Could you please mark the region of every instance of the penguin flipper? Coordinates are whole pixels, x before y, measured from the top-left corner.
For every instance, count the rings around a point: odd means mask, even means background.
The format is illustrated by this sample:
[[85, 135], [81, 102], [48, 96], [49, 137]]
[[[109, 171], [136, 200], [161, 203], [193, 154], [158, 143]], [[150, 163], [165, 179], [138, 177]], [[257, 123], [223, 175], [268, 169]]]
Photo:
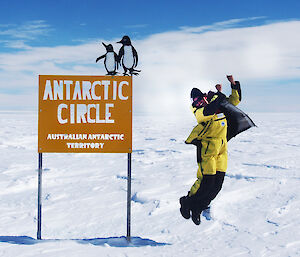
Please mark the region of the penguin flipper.
[[96, 63], [101, 59], [105, 57], [107, 55], [105, 54], [101, 56], [96, 59]]
[[118, 56], [114, 51], [114, 55], [116, 62], [116, 69], [120, 68], [119, 67], [119, 63]]
[[124, 46], [122, 46], [119, 51], [118, 57], [118, 61], [120, 64], [121, 60], [121, 59], [124, 54]]
[[136, 49], [132, 46], [133, 53], [134, 59], [134, 67], [133, 65], [134, 69], [137, 65], [138, 63], [138, 55]]

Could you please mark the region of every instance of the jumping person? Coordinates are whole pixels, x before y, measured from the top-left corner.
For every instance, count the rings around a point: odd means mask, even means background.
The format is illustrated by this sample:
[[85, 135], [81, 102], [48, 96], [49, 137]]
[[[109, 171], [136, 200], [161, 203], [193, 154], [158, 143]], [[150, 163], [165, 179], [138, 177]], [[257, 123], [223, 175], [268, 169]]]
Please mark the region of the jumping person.
[[[187, 144], [194, 144], [197, 148], [197, 162], [198, 164], [197, 179], [186, 196], [180, 197], [180, 211], [183, 217], [188, 219], [192, 216], [193, 222], [197, 225], [201, 223], [200, 216], [201, 212], [209, 208], [209, 204], [218, 194], [222, 187], [227, 166], [227, 142], [230, 138], [247, 129], [255, 125], [247, 115], [234, 106], [238, 105], [241, 100], [241, 92], [240, 83], [234, 80], [231, 75], [226, 77], [231, 84], [232, 92], [228, 98], [221, 92], [222, 88], [221, 84], [216, 84], [217, 93], [211, 92], [204, 94], [197, 88], [193, 88], [191, 92], [191, 98], [193, 102], [191, 108], [197, 120], [198, 124], [192, 131], [186, 141]], [[227, 125], [227, 122], [234, 123], [234, 126]]]

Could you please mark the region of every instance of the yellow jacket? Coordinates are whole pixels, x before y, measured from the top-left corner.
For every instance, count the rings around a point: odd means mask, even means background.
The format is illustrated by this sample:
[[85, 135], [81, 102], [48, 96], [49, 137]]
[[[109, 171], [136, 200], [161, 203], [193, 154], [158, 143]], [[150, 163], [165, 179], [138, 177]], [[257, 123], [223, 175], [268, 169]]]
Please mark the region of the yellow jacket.
[[[220, 138], [226, 140], [227, 128], [227, 121], [225, 115], [222, 113], [207, 116], [203, 115], [204, 107], [198, 109], [191, 106], [191, 110], [192, 110], [197, 120], [198, 124], [199, 125], [195, 126], [185, 142], [188, 144], [193, 144], [197, 145], [197, 141], [204, 139], [216, 138]], [[240, 96], [237, 89], [232, 89], [232, 93], [227, 100], [232, 104], [236, 106], [240, 103]], [[211, 102], [217, 98], [214, 97]]]

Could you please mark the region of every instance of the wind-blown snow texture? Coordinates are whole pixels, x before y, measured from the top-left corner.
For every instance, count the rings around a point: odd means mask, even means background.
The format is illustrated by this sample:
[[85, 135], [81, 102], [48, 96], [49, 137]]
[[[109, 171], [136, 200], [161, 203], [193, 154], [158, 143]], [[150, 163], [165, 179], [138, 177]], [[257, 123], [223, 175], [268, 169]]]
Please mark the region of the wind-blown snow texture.
[[185, 139], [195, 124], [194, 116], [172, 118], [166, 117], [134, 116], [134, 147], [132, 169], [132, 244], [126, 244], [126, 227], [127, 154], [44, 154], [43, 189], [43, 210], [42, 241], [36, 241], [37, 189], [37, 118], [35, 113], [25, 113], [1, 112], [0, 149], [0, 256], [10, 257], [21, 256], [137, 256], [227, 256], [300, 256], [300, 140], [299, 131], [300, 123], [294, 114], [250, 114], [257, 126], [229, 141], [229, 163], [223, 189], [212, 205], [213, 220], [207, 220], [203, 216], [201, 226], [195, 226], [192, 221], [183, 219], [180, 214], [178, 198], [187, 193], [195, 179], [197, 166], [194, 146], [184, 144]]

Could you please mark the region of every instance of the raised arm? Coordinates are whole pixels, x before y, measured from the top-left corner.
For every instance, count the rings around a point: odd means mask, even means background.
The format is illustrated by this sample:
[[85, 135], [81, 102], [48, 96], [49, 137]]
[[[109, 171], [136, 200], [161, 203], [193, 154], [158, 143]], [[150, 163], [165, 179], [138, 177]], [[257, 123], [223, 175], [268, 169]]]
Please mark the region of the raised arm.
[[232, 75], [227, 75], [227, 78], [231, 84], [231, 88], [232, 90], [231, 94], [228, 99], [228, 101], [232, 104], [236, 106], [237, 105], [241, 102], [242, 97], [241, 92], [240, 82], [234, 80]]

